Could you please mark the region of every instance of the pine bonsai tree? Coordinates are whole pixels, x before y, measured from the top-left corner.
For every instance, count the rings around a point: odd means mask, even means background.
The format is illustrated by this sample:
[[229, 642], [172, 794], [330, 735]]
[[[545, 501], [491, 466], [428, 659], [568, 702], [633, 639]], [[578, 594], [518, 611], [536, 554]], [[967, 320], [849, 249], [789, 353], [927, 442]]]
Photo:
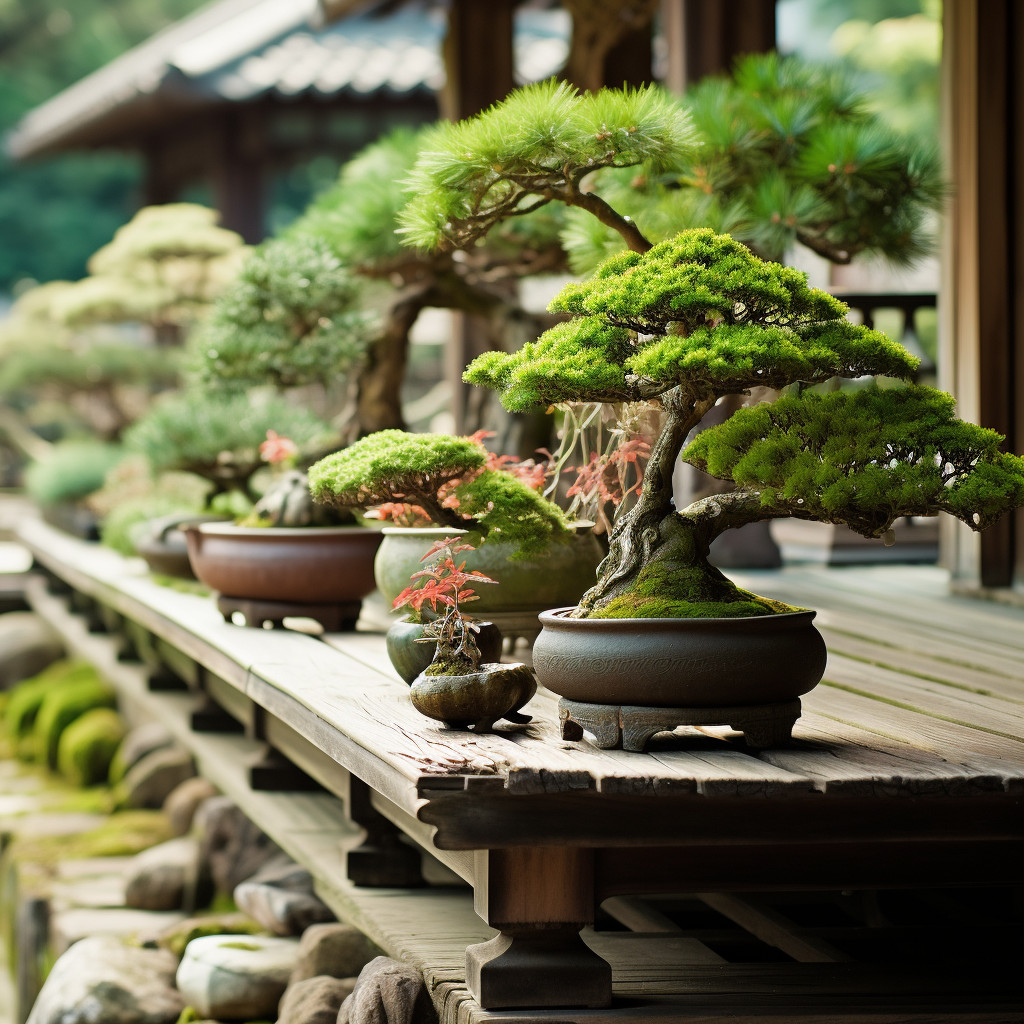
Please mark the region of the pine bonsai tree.
[[577, 614], [604, 617], [672, 617], [750, 615], [775, 610], [773, 604], [740, 591], [707, 561], [709, 543], [725, 529], [786, 515], [844, 524], [869, 537], [883, 536], [897, 517], [950, 512], [977, 530], [1024, 502], [1024, 459], [999, 452], [1000, 435], [957, 420], [949, 397], [920, 387], [788, 396], [776, 403], [741, 410], [723, 425], [704, 431], [682, 457], [737, 485], [736, 492], [704, 498], [679, 511], [673, 505], [672, 472], [690, 432], [720, 398], [760, 386], [814, 385], [834, 377], [877, 375], [908, 380], [917, 362], [887, 336], [845, 320], [846, 305], [806, 284], [806, 274], [760, 259], [731, 237], [693, 228], [640, 254], [629, 252], [608, 259], [588, 282], [569, 284], [550, 306], [573, 317], [515, 353], [487, 352], [468, 366], [466, 380], [498, 390], [507, 409], [520, 410], [567, 401], [660, 403], [665, 425], [653, 448], [639, 499], [614, 525], [609, 554]]
[[682, 229], [704, 226], [731, 233], [765, 258], [781, 261], [796, 241], [832, 261], [846, 264], [859, 255], [880, 255], [899, 265], [911, 263], [929, 251], [928, 219], [946, 195], [935, 151], [894, 134], [865, 109], [865, 100], [840, 72], [769, 54], [742, 58], [732, 78], [707, 78], [680, 100], [654, 87], [580, 95], [570, 85], [548, 82], [521, 89], [475, 118], [437, 128], [425, 145], [410, 180], [411, 201], [400, 216], [408, 243], [426, 249], [467, 246], [504, 219], [558, 200], [571, 208], [560, 238], [576, 271], [584, 271], [625, 246], [640, 253]]
[[488, 468], [488, 453], [476, 440], [437, 434], [414, 434], [389, 430], [372, 434], [314, 464], [309, 471], [310, 488], [315, 501], [337, 508], [367, 508], [396, 501], [421, 507], [434, 524], [459, 529], [487, 538], [499, 538], [516, 544], [520, 557], [542, 553], [551, 540], [567, 540], [572, 534], [560, 509], [506, 470]]

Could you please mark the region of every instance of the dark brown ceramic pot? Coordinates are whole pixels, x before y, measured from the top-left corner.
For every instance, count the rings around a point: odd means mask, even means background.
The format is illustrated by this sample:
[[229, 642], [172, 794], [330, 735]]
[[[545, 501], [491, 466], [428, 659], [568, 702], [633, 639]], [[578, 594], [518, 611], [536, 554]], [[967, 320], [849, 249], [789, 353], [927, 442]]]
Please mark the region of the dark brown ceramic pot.
[[382, 535], [375, 530], [363, 527], [309, 528], [244, 527], [223, 523], [206, 523], [185, 528], [190, 560], [197, 579], [225, 596], [253, 600], [325, 605], [358, 601], [374, 590], [373, 561]]
[[595, 704], [655, 707], [712, 707], [769, 704], [794, 699], [814, 688], [825, 671], [826, 644], [812, 623], [814, 610], [743, 618], [665, 619], [569, 619], [570, 607], [541, 613], [542, 632], [534, 644], [534, 668], [541, 684], [568, 700]]
[[472, 727], [478, 732], [488, 731], [498, 719], [505, 718], [518, 723], [530, 721], [528, 717], [518, 714], [520, 708], [530, 700], [537, 688], [534, 675], [528, 666], [520, 663], [505, 664], [484, 663], [478, 672], [464, 675], [444, 675], [430, 676], [421, 673], [413, 682], [411, 690], [412, 703], [421, 714], [456, 728]]
[[[430, 665], [436, 652], [437, 644], [418, 640], [423, 634], [424, 624], [412, 622], [406, 616], [393, 623], [385, 636], [386, 649], [393, 666], [405, 682], [411, 685], [415, 678]], [[477, 622], [480, 631], [476, 634], [476, 641], [481, 653], [483, 662], [499, 662], [501, 655], [503, 638], [500, 630], [495, 624], [488, 622]]]

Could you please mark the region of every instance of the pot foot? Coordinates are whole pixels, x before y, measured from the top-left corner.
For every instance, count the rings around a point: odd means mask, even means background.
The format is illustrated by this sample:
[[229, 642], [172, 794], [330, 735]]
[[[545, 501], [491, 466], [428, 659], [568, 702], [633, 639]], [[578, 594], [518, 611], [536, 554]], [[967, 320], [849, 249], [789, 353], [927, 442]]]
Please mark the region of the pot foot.
[[217, 599], [217, 607], [226, 622], [232, 622], [234, 614], [239, 613], [244, 619], [247, 627], [262, 628], [266, 622], [274, 628], [282, 628], [284, 618], [289, 617], [312, 619], [320, 624], [326, 633], [354, 631], [360, 612], [362, 602], [352, 602], [337, 604], [313, 604], [240, 598], [220, 594]]
[[790, 741], [793, 727], [801, 712], [800, 699], [771, 704], [714, 708], [674, 708], [591, 704], [562, 698], [559, 702], [560, 729], [562, 738], [568, 740], [581, 740], [585, 731], [590, 734], [593, 743], [601, 749], [623, 749], [636, 752], [642, 752], [651, 738], [658, 733], [673, 730], [680, 725], [697, 726], [726, 725], [743, 734], [748, 746], [755, 749], [766, 749], [784, 745]]

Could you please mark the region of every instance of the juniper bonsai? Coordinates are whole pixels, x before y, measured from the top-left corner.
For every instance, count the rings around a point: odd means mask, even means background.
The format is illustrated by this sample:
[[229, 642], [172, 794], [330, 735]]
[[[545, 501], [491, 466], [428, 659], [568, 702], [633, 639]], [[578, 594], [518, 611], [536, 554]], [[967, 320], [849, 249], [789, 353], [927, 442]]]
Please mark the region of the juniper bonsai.
[[[550, 306], [572, 317], [514, 353], [488, 352], [471, 362], [464, 379], [499, 391], [507, 409], [521, 410], [568, 401], [657, 403], [664, 411], [664, 426], [654, 445], [638, 501], [616, 521], [596, 585], [583, 597], [577, 615], [606, 617], [675, 617], [747, 615], [773, 610], [771, 604], [740, 591], [707, 561], [710, 542], [725, 530], [751, 522], [787, 516], [845, 524], [868, 537], [883, 537], [897, 517], [946, 511], [978, 530], [1024, 502], [1024, 460], [999, 452], [1000, 435], [955, 419], [950, 397], [919, 387], [791, 395], [774, 404], [740, 410], [723, 425], [706, 430], [683, 452], [687, 436], [719, 399], [760, 386], [776, 388], [872, 375], [909, 380], [917, 361], [883, 334], [845, 320], [846, 304], [807, 285], [804, 273], [762, 260], [728, 236], [693, 228], [640, 254], [627, 252], [608, 259], [588, 282], [569, 284]], [[673, 506], [672, 472], [681, 452], [684, 459], [736, 484], [736, 492], [704, 498], [679, 511]]]
[[397, 501], [419, 506], [435, 525], [465, 530], [488, 539], [503, 539], [515, 544], [520, 557], [541, 554], [551, 540], [566, 540], [572, 534], [560, 509], [507, 471], [487, 468], [488, 452], [475, 440], [438, 434], [414, 434], [391, 430], [374, 433], [314, 464], [308, 472], [313, 500], [338, 508], [367, 508]]

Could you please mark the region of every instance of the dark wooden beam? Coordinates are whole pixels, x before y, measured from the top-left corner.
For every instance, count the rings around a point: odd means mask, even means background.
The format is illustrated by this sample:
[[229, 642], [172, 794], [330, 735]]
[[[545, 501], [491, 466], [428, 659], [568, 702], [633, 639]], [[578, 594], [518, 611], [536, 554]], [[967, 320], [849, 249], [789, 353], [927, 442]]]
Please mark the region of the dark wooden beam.
[[443, 48], [447, 79], [441, 97], [441, 115], [452, 120], [458, 120], [477, 113], [506, 96], [513, 89], [513, 12], [516, 0], [452, 0], [448, 13], [448, 28]]
[[776, 0], [663, 0], [661, 13], [663, 34], [667, 44], [667, 64], [665, 83], [672, 91], [682, 93], [688, 85], [707, 75], [728, 72], [737, 57], [744, 54], [766, 52], [776, 47]]

